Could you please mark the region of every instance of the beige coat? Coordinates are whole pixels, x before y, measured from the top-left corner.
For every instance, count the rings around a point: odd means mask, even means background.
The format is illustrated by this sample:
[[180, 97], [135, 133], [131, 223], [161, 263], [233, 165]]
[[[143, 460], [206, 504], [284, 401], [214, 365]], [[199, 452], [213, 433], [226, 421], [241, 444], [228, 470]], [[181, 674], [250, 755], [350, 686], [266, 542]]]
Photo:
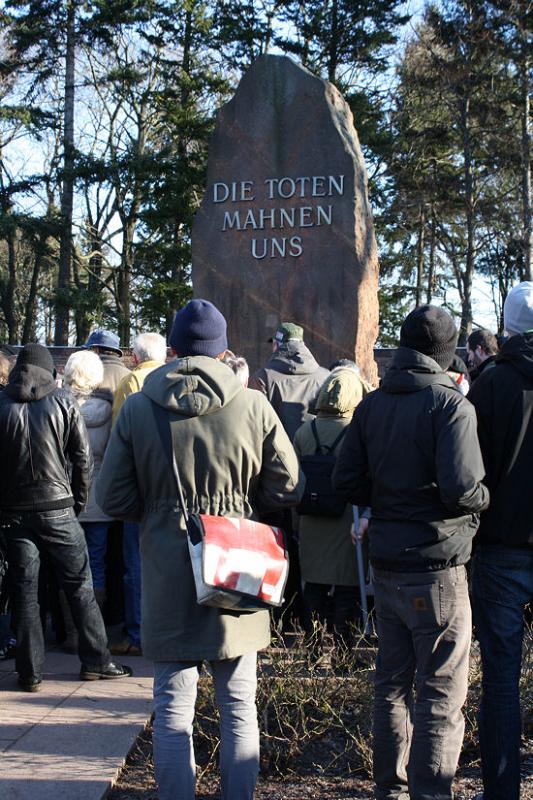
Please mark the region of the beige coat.
[[97, 484], [97, 499], [105, 511], [114, 517], [142, 521], [140, 539], [142, 574], [142, 638], [144, 653], [153, 660], [191, 660], [231, 658], [266, 647], [270, 641], [268, 612], [237, 613], [197, 605], [183, 519], [177, 506], [177, 491], [172, 469], [162, 444], [153, 411], [153, 403], [164, 409], [174, 428], [175, 451], [190, 511], [250, 518], [268, 510], [290, 508], [298, 502], [300, 494], [298, 461], [283, 427], [265, 397], [258, 392], [244, 389], [226, 364], [201, 356], [176, 360], [149, 374], [141, 391], [126, 399], [113, 429]]
[[130, 372], [123, 362], [122, 357], [117, 354], [111, 353], [100, 353], [99, 355], [104, 367], [104, 379], [98, 388], [103, 389], [108, 389], [114, 394], [120, 383]]

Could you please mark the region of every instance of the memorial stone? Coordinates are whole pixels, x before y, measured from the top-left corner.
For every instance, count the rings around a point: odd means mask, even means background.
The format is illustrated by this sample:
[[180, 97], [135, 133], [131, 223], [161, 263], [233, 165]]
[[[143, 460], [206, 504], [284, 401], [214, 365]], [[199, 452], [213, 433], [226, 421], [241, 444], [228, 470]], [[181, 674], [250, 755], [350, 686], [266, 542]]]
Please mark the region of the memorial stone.
[[366, 172], [351, 111], [336, 88], [284, 56], [265, 55], [256, 60], [244, 76], [233, 99], [220, 110], [209, 151], [207, 188], [192, 230], [192, 276], [194, 295], [213, 301], [227, 317], [230, 348], [247, 359], [252, 371], [264, 364], [272, 351], [268, 341], [280, 321], [293, 321], [304, 327], [306, 344], [324, 367], [339, 357], [354, 358], [369, 381], [377, 377], [373, 348], [378, 329], [378, 262], [371, 212], [368, 200]]

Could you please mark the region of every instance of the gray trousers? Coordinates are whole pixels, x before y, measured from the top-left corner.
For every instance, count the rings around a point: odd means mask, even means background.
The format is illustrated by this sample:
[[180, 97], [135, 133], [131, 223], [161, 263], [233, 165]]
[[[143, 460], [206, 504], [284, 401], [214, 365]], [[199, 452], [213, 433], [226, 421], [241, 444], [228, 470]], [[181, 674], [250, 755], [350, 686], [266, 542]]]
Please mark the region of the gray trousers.
[[466, 699], [471, 631], [471, 615], [465, 567], [454, 567], [434, 572], [404, 573], [373, 571], [379, 647], [376, 666], [374, 712], [374, 742], [373, 746], [375, 795], [380, 800], [452, 800], [452, 785], [464, 736], [464, 721], [461, 709]]
[[[154, 761], [160, 800], [194, 800], [196, 769], [192, 737], [194, 713], [199, 673], [199, 663], [183, 662], [154, 662], [154, 709], [155, 713], [153, 729]], [[256, 663], [258, 655], [254, 652], [235, 659], [210, 661], [220, 718], [220, 763], [222, 800], [252, 800], [259, 768], [259, 733], [255, 700], [257, 684]]]

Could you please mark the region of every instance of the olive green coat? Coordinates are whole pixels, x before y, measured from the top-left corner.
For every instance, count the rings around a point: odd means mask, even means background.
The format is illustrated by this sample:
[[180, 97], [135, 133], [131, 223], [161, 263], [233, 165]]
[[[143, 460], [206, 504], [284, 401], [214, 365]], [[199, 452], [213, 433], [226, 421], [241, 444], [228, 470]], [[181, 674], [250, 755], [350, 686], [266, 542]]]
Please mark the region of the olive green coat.
[[111, 517], [141, 521], [140, 541], [142, 580], [142, 641], [145, 654], [154, 661], [228, 659], [266, 647], [270, 641], [268, 612], [238, 613], [197, 605], [184, 524], [178, 508], [175, 479], [159, 435], [153, 411], [153, 402], [165, 410], [174, 432], [174, 446], [189, 511], [251, 518], [267, 510], [290, 508], [298, 502], [300, 494], [298, 460], [277, 416], [261, 393], [244, 389], [227, 365], [210, 358], [199, 356], [172, 361], [149, 374], [141, 391], [127, 398], [114, 426], [97, 484], [97, 500]]
[[[358, 584], [355, 548], [351, 540], [350, 531], [353, 520], [351, 505], [347, 505], [342, 517], [323, 517], [307, 515], [297, 516], [299, 535], [299, 550], [302, 581], [332, 585], [354, 586]], [[315, 419], [320, 443], [331, 446], [342, 429], [350, 424], [351, 416], [319, 416]], [[315, 453], [316, 444], [311, 428], [311, 422], [306, 422], [297, 431], [294, 441], [294, 446], [298, 457]], [[342, 444], [342, 440], [336, 451], [336, 453]]]

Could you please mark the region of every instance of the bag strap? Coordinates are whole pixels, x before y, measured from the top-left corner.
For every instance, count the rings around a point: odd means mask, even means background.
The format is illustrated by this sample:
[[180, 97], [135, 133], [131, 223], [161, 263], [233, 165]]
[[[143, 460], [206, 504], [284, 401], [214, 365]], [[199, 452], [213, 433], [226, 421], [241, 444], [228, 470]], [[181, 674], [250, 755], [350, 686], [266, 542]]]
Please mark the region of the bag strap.
[[348, 427], [349, 426], [345, 426], [339, 434], [334, 441], [331, 446], [331, 451], [335, 450], [337, 446], [343, 438], [347, 431]]
[[315, 454], [319, 452], [322, 446], [318, 436], [318, 432], [317, 428], [316, 421], [314, 418], [311, 423], [311, 428], [316, 444]]
[[348, 426], [343, 427], [343, 428], [334, 441], [331, 445], [326, 445], [321, 443], [318, 435], [318, 431], [315, 418], [311, 423], [311, 429], [316, 443], [316, 447], [315, 454], [319, 453], [320, 451], [325, 449], [329, 452], [332, 453], [340, 442], [344, 436], [347, 430]]
[[170, 421], [167, 420], [167, 416], [163, 409], [155, 402], [151, 400], [155, 420], [160, 439], [165, 453], [170, 464], [171, 462], [181, 508], [186, 524], [189, 522], [189, 516], [186, 504], [173, 443], [172, 427]]

